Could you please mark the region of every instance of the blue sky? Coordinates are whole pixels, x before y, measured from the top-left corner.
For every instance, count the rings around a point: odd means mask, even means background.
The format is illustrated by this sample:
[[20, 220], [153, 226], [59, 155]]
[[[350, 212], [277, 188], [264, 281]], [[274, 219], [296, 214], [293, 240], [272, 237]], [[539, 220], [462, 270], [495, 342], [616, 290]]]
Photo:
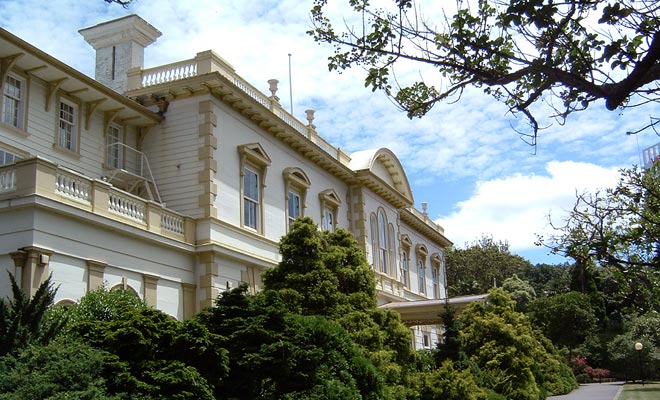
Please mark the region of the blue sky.
[[[546, 256], [547, 250], [533, 246], [536, 235], [549, 233], [548, 214], [559, 224], [574, 203], [576, 193], [613, 186], [618, 178], [618, 169], [640, 163], [641, 150], [660, 141], [653, 132], [630, 137], [624, 132], [637, 128], [659, 114], [658, 107], [609, 112], [602, 103], [594, 103], [588, 111], [577, 114], [562, 126], [551, 120], [542, 120], [541, 125], [549, 125], [540, 135], [536, 150], [524, 143], [511, 127], [521, 123], [507, 114], [505, 107], [477, 90], [467, 91], [459, 103], [438, 105], [423, 119], [410, 120], [382, 94], [363, 87], [363, 71], [356, 69], [339, 74], [327, 70], [327, 59], [333, 49], [315, 43], [305, 32], [309, 29], [311, 1], [136, 0], [128, 9], [99, 0], [0, 0], [0, 26], [91, 77], [94, 73], [94, 53], [78, 33], [79, 29], [128, 14], [138, 14], [162, 32], [162, 36], [145, 51], [145, 68], [191, 58], [198, 52], [213, 50], [232, 65], [238, 73], [263, 92], [268, 92], [267, 79], [279, 78], [281, 103], [299, 119], [305, 121], [304, 109], [315, 108], [317, 131], [332, 143], [350, 153], [375, 147], [388, 147], [396, 153], [407, 172], [414, 194], [417, 209], [427, 201], [429, 215], [444, 226], [447, 237], [460, 247], [485, 235], [510, 243], [512, 251], [535, 262], [563, 262], [560, 258]], [[431, 81], [439, 78], [424, 66], [408, 65], [397, 70], [398, 77], [423, 76]], [[345, 16], [346, 6], [331, 8], [340, 16]], [[289, 60], [292, 78], [289, 82]]]

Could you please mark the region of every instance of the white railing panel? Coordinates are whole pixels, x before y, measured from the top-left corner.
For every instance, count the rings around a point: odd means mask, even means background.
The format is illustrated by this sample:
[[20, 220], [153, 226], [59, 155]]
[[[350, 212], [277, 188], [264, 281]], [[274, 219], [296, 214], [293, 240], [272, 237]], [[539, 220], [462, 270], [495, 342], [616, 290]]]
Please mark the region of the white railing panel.
[[89, 204], [91, 204], [91, 186], [90, 181], [84, 178], [62, 170], [58, 170], [56, 174], [56, 183], [55, 192], [66, 197]]
[[111, 212], [118, 214], [122, 216], [142, 223], [146, 223], [146, 203], [135, 198], [112, 190], [109, 194], [109, 203], [108, 207]]
[[178, 80], [185, 79], [190, 77], [197, 76], [197, 65], [196, 60], [192, 59], [144, 70], [142, 73], [142, 87], [147, 87]]
[[184, 218], [174, 214], [167, 212], [163, 210], [163, 213], [161, 217], [161, 228], [166, 231], [174, 233], [183, 236], [185, 233], [184, 222]]
[[0, 170], [0, 193], [4, 193], [9, 192], [16, 190], [16, 172], [15, 168], [6, 169]]

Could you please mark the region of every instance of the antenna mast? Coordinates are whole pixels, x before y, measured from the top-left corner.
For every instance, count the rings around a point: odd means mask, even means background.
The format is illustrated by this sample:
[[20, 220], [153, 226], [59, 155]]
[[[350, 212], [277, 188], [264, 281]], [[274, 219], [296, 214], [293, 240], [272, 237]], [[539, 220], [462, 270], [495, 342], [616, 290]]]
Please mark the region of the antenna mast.
[[290, 96], [290, 114], [293, 115], [293, 110], [292, 91], [292, 83], [291, 64], [291, 58], [292, 54], [290, 53], [288, 54], [289, 64], [289, 76]]

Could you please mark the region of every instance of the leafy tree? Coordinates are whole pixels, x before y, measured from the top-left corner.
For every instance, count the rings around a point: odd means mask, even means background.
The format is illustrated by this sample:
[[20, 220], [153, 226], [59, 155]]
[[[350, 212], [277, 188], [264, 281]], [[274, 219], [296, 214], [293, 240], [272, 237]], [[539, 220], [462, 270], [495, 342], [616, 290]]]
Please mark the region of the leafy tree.
[[104, 352], [80, 342], [63, 339], [57, 339], [46, 345], [29, 345], [23, 348], [15, 355], [7, 355], [0, 358], [0, 400], [49, 399], [109, 400], [120, 397], [109, 396], [106, 392], [105, 381], [102, 373], [104, 361]]
[[[618, 308], [625, 313], [632, 312], [644, 313], [648, 310], [660, 311], [660, 249], [658, 245], [660, 241], [660, 169], [655, 167], [645, 172], [635, 168], [621, 170], [621, 177], [616, 187], [590, 194], [579, 195], [573, 208], [564, 225], [555, 227], [557, 233], [542, 241], [556, 253], [574, 258], [582, 268], [580, 271], [592, 275], [597, 272], [601, 273], [600, 289], [604, 295], [618, 304]], [[595, 263], [596, 267], [602, 267], [606, 271], [591, 271], [590, 263]]]
[[13, 275], [8, 272], [12, 291], [12, 300], [0, 299], [0, 356], [16, 352], [31, 343], [38, 343], [45, 344], [54, 338], [64, 322], [56, 319], [48, 320], [44, 319], [44, 315], [53, 302], [57, 290], [51, 282], [51, 277], [47, 278], [39, 287], [32, 298], [29, 298], [17, 284]]
[[461, 346], [481, 386], [488, 388], [511, 400], [536, 400], [548, 394], [564, 394], [576, 387], [575, 379], [569, 367], [556, 352], [552, 344], [537, 330], [533, 329], [532, 325], [525, 315], [515, 311], [515, 302], [501, 289], [491, 289], [486, 303], [474, 303], [461, 313], [459, 318], [462, 325], [461, 336]]
[[571, 292], [550, 297], [539, 298], [531, 302], [528, 309], [533, 322], [555, 345], [567, 347], [571, 355], [573, 349], [584, 342], [588, 337], [594, 333], [597, 326], [597, 321], [590, 296], [579, 292]]
[[180, 322], [160, 311], [150, 308], [127, 292], [98, 289], [83, 297], [79, 304], [66, 311], [70, 316], [70, 322], [65, 332], [68, 336], [105, 351], [103, 369], [110, 394], [127, 393], [133, 398], [163, 398], [164, 394], [173, 399], [214, 399], [214, 389], [219, 387], [227, 371], [227, 353], [220, 345], [221, 337], [211, 333], [196, 319]]
[[461, 327], [457, 317], [457, 313], [455, 309], [448, 304], [446, 304], [441, 316], [443, 323], [443, 340], [437, 344], [436, 361], [437, 365], [442, 365], [443, 361], [446, 360], [458, 361], [461, 355], [460, 334]]
[[524, 312], [530, 302], [536, 298], [536, 293], [533, 287], [528, 282], [521, 279], [515, 274], [513, 276], [504, 280], [502, 287], [502, 289], [506, 291], [516, 303], [516, 310], [520, 312]]
[[531, 284], [535, 292], [538, 297], [545, 297], [570, 291], [572, 267], [567, 263], [559, 265], [543, 264], [528, 265], [519, 276]]
[[[612, 366], [618, 373], [632, 378], [634, 376], [629, 375], [629, 371], [636, 371], [634, 377], [638, 375], [638, 369], [644, 368], [646, 378], [654, 378], [660, 376], [660, 317], [655, 313], [649, 313], [644, 315], [631, 317], [626, 322], [624, 332], [613, 339], [608, 345], [608, 350], [611, 356], [613, 362]], [[638, 342], [642, 343], [643, 347], [641, 351], [635, 350], [634, 345]]]
[[485, 400], [491, 398], [487, 396], [487, 391], [477, 385], [473, 375], [469, 369], [459, 370], [455, 369], [454, 364], [450, 361], [445, 361], [435, 370], [426, 377], [422, 391], [421, 400]]
[[[584, 110], [597, 100], [603, 100], [608, 110], [655, 104], [658, 98], [657, 80], [660, 76], [660, 12], [654, 0], [608, 2], [604, 0], [575, 0], [560, 2], [529, 0], [457, 0], [456, 9], [442, 12], [433, 8], [426, 14], [415, 0], [400, 0], [376, 5], [364, 0], [348, 2], [355, 15], [342, 12], [340, 21], [335, 21], [328, 0], [315, 0], [312, 15], [314, 26], [308, 33], [318, 42], [331, 44], [335, 48], [329, 63], [330, 70], [341, 70], [356, 66], [364, 67], [367, 72], [365, 86], [384, 91], [411, 117], [423, 117], [437, 102], [457, 99], [469, 87], [481, 88], [496, 100], [504, 103], [512, 113], [524, 115], [531, 126], [531, 139], [534, 144], [539, 126], [534, 113], [539, 111], [538, 103], [548, 106], [550, 115], [562, 121], [572, 113]], [[430, 83], [423, 79], [402, 83], [404, 77], [395, 73], [395, 66], [411, 62], [423, 64], [437, 70], [440, 83]], [[658, 121], [652, 118], [650, 126]]]
[[353, 342], [348, 334], [339, 325], [320, 316], [304, 316], [290, 312], [277, 291], [268, 290], [253, 296], [247, 295], [247, 286], [243, 285], [238, 288], [221, 294], [214, 307], [206, 310], [198, 317], [210, 330], [224, 337], [223, 344], [229, 351], [230, 371], [226, 383], [217, 394], [217, 398], [230, 399], [372, 399], [382, 398], [383, 383], [381, 375]]
[[359, 345], [384, 376], [387, 384], [385, 389], [389, 398], [403, 398], [407, 389], [406, 380], [410, 378], [409, 373], [414, 367], [414, 359], [411, 347], [410, 330], [401, 323], [399, 315], [395, 311], [376, 308], [376, 295], [374, 274], [362, 251], [350, 232], [340, 229], [334, 232], [321, 232], [311, 218], [306, 217], [295, 220], [288, 234], [281, 239], [280, 248], [282, 259], [278, 266], [264, 274], [264, 291], [277, 291], [291, 312], [307, 315], [321, 315], [338, 323], [348, 332], [352, 340]]
[[446, 252], [446, 264], [449, 295], [454, 296], [486, 293], [489, 289], [503, 283], [505, 279], [523, 271], [531, 265], [527, 260], [510, 252], [508, 243], [500, 241], [496, 242], [492, 237], [485, 236], [462, 249], [452, 249]]

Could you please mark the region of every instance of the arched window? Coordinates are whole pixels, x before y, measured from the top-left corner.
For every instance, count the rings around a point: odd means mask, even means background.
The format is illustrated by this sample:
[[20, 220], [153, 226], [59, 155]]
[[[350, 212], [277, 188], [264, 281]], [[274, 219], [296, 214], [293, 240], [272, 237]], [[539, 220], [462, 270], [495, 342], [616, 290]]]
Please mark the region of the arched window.
[[294, 220], [300, 216], [304, 216], [304, 212], [307, 190], [311, 184], [309, 179], [305, 173], [299, 168], [286, 168], [283, 172], [283, 176], [285, 184], [286, 201], [287, 227], [289, 230]]
[[410, 238], [404, 233], [401, 237], [401, 281], [405, 288], [410, 288], [410, 252], [412, 245]]
[[372, 260], [374, 269], [377, 270], [379, 265], [378, 256], [378, 232], [377, 219], [376, 215], [372, 213], [370, 218], [371, 236], [371, 244]]
[[327, 189], [320, 193], [319, 194], [319, 198], [321, 206], [321, 226], [322, 230], [334, 231], [336, 227], [338, 210], [341, 204], [341, 200], [335, 191], [331, 189]]
[[389, 252], [388, 245], [389, 241], [387, 235], [387, 222], [384, 211], [379, 209], [378, 216], [378, 221], [379, 255], [379, 261], [380, 271], [388, 275], [388, 265], [389, 267], [388, 256]]
[[431, 257], [432, 278], [433, 290], [433, 298], [438, 299], [442, 297], [442, 293], [440, 283], [441, 285], [441, 271], [442, 259], [438, 253], [434, 253]]
[[416, 246], [417, 264], [418, 286], [418, 290], [420, 294], [426, 294], [426, 259], [428, 255], [428, 251], [424, 245], [420, 244]]

